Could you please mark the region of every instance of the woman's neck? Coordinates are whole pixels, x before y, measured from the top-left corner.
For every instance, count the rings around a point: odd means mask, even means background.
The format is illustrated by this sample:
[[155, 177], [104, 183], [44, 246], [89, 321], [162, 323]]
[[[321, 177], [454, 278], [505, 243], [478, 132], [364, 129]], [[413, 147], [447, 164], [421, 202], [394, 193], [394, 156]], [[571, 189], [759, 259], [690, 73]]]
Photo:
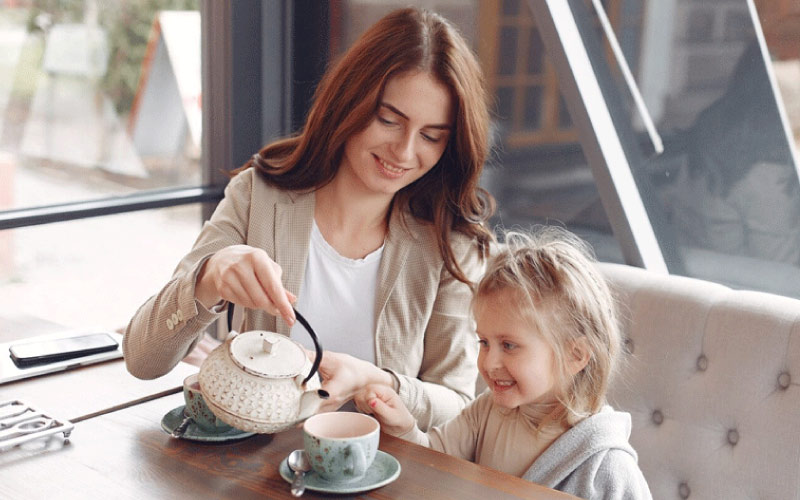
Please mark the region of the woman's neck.
[[347, 191], [343, 185], [334, 181], [315, 191], [315, 220], [325, 240], [342, 256], [355, 259], [362, 258], [382, 246], [388, 230], [388, 215], [392, 199], [384, 196], [361, 196]]

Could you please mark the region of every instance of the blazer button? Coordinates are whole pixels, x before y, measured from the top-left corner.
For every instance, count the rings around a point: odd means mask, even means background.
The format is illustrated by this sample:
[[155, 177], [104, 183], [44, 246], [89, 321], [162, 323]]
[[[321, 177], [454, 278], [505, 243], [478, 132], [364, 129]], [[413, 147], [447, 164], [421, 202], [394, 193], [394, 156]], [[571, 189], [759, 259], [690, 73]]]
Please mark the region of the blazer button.
[[169, 330], [173, 330], [174, 329], [174, 325], [171, 319], [167, 319], [166, 321], [167, 327]]
[[173, 325], [177, 325], [179, 323], [179, 319], [176, 313], [171, 314], [171, 318]]
[[183, 315], [181, 310], [178, 310], [177, 313], [177, 317], [179, 322], [184, 320]]

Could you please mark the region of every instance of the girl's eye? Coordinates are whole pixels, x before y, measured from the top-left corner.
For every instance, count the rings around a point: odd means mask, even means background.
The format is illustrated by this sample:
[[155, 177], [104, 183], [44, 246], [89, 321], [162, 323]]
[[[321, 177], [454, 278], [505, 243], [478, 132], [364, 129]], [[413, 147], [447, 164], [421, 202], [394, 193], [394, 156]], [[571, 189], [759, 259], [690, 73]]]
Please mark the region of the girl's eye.
[[488, 347], [488, 343], [487, 341], [483, 339], [479, 339], [478, 342], [478, 343], [481, 348], [485, 348]]
[[517, 345], [510, 342], [503, 342], [503, 348], [506, 350], [513, 350], [517, 348], [518, 347]]

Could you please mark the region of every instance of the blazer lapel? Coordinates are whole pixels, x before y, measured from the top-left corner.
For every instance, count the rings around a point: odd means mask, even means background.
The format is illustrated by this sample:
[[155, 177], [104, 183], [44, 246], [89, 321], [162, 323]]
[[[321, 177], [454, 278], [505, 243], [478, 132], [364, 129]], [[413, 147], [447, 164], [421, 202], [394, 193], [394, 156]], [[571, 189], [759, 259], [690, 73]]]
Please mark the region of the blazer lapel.
[[[275, 237], [275, 253], [274, 260], [283, 270], [282, 280], [285, 287], [291, 292], [298, 296], [302, 282], [307, 259], [314, 214], [315, 198], [313, 193], [297, 194], [277, 203], [276, 208]], [[285, 335], [289, 335], [289, 328], [284, 321], [276, 321], [276, 331]]]
[[376, 327], [381, 323], [389, 297], [406, 262], [412, 243], [408, 239], [416, 239], [411, 227], [414, 223], [413, 218], [409, 217], [408, 228], [403, 223], [403, 215], [401, 210], [395, 208], [390, 217], [389, 229], [378, 273], [378, 283], [376, 295], [376, 306], [377, 316]]

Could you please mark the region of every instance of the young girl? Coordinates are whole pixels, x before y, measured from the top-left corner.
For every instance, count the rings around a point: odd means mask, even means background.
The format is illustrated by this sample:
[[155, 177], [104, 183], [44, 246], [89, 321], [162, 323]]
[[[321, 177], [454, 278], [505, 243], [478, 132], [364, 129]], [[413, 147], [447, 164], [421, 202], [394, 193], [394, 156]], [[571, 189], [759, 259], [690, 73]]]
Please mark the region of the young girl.
[[651, 499], [649, 488], [637, 464], [637, 455], [628, 442], [631, 425], [630, 414], [615, 411], [605, 403], [607, 389], [619, 357], [621, 342], [613, 298], [586, 245], [569, 232], [550, 227], [533, 235], [507, 233], [505, 245], [489, 260], [487, 272], [478, 285], [472, 303], [479, 341], [478, 369], [489, 388], [451, 421], [424, 434], [394, 392], [386, 386], [373, 384], [356, 397], [359, 409], [373, 414], [381, 421], [384, 432], [584, 498]]

